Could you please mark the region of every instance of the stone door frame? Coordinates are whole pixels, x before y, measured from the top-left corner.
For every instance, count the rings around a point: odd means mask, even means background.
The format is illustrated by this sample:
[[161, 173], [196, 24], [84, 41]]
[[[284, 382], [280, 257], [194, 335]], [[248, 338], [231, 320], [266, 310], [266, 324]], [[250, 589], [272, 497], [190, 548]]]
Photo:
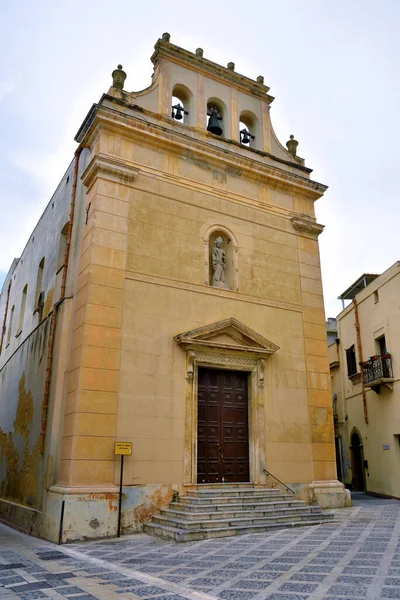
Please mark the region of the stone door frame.
[[263, 392], [265, 359], [256, 357], [244, 357], [240, 356], [189, 350], [187, 354], [188, 372], [186, 380], [185, 423], [184, 468], [184, 485], [189, 486], [197, 485], [198, 415], [198, 367], [214, 368], [226, 370], [243, 371], [248, 373], [248, 411], [249, 477], [251, 483], [265, 483], [266, 477], [263, 471], [265, 467], [265, 417]]
[[249, 440], [249, 477], [251, 482], [258, 484], [266, 482], [266, 475], [263, 470], [266, 466], [265, 449], [266, 434], [265, 429], [264, 373], [267, 357], [279, 350], [278, 346], [233, 317], [176, 335], [174, 339], [181, 348], [186, 351], [185, 421], [184, 454], [184, 486], [197, 486], [197, 451], [198, 403], [198, 366], [204, 367], [248, 372]]

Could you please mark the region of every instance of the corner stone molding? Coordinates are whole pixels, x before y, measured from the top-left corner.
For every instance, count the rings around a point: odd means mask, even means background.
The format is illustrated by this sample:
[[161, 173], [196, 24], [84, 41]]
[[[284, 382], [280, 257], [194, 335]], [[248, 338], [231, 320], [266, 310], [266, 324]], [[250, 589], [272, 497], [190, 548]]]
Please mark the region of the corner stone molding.
[[130, 186], [132, 184], [139, 172], [139, 169], [128, 164], [126, 161], [122, 160], [115, 156], [102, 153], [95, 155], [84, 172], [81, 178], [83, 183], [87, 188], [88, 192], [99, 177], [115, 183], [119, 183]]
[[324, 227], [323, 225], [319, 224], [307, 215], [299, 215], [290, 218], [291, 222], [294, 229], [298, 231], [312, 235], [317, 236], [323, 231]]

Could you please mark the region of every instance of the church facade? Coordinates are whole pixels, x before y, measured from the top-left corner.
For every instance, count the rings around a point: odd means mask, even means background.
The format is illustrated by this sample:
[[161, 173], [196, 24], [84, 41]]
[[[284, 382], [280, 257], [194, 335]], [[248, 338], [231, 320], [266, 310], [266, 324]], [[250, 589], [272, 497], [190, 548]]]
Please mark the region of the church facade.
[[120, 457], [113, 454], [115, 441], [132, 442], [132, 454], [124, 459], [122, 531], [139, 531], [146, 520], [173, 497], [201, 484], [249, 482], [268, 488], [278, 479], [294, 487], [299, 498], [326, 506], [344, 506], [348, 499], [342, 484], [337, 481], [329, 372], [318, 245], [322, 226], [315, 221], [314, 204], [327, 187], [310, 179], [311, 171], [297, 154], [297, 144], [292, 135], [285, 148], [277, 139], [270, 121], [271, 95], [261, 76], [255, 81], [237, 73], [232, 62], [225, 68], [205, 58], [201, 48], [192, 53], [172, 44], [167, 33], [155, 45], [153, 82], [145, 91], [126, 92], [125, 73], [120, 65], [113, 73], [113, 85], [90, 110], [76, 136], [76, 155], [21, 255], [12, 265], [0, 296], [0, 318], [4, 320], [0, 343], [0, 519], [55, 542], [116, 534]]

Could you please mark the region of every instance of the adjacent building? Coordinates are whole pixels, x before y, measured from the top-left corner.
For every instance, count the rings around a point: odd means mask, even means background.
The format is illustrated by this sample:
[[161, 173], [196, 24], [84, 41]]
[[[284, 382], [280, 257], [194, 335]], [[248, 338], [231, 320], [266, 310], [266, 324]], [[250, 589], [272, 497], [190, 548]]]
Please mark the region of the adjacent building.
[[338, 478], [354, 491], [365, 491], [386, 496], [400, 498], [400, 387], [397, 373], [400, 362], [400, 317], [398, 300], [400, 291], [400, 262], [397, 262], [381, 275], [364, 274], [339, 297], [344, 301], [352, 300], [337, 317], [338, 340], [329, 345], [328, 350], [331, 375], [333, 408], [338, 469]]
[[22, 253], [11, 266], [0, 296], [2, 327], [0, 346], [0, 518], [55, 542], [116, 534], [120, 457], [113, 454], [116, 440], [133, 444], [133, 453], [124, 460], [122, 530], [135, 531], [175, 494], [205, 483], [253, 482], [261, 487], [269, 484], [266, 471], [295, 487], [299, 497], [328, 506], [343, 506], [347, 500], [343, 485], [337, 481], [330, 385], [318, 243], [323, 227], [315, 221], [314, 204], [327, 188], [310, 178], [311, 170], [297, 154], [297, 141], [291, 136], [285, 147], [277, 139], [270, 120], [271, 95], [261, 75], [254, 81], [236, 72], [233, 62], [224, 67], [207, 60], [199, 47], [194, 54], [172, 44], [167, 33], [155, 45], [153, 83], [141, 92], [125, 91], [126, 74], [120, 65], [113, 73], [113, 85], [91, 108], [77, 134], [76, 154]]

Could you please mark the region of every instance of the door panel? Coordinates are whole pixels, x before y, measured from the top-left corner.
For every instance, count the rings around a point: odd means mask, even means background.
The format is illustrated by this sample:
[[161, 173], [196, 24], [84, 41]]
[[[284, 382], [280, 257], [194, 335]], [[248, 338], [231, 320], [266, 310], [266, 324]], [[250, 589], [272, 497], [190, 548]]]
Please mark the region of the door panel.
[[203, 368], [199, 368], [198, 373], [198, 462], [198, 483], [236, 482], [249, 482], [248, 404], [247, 381], [247, 373]]

